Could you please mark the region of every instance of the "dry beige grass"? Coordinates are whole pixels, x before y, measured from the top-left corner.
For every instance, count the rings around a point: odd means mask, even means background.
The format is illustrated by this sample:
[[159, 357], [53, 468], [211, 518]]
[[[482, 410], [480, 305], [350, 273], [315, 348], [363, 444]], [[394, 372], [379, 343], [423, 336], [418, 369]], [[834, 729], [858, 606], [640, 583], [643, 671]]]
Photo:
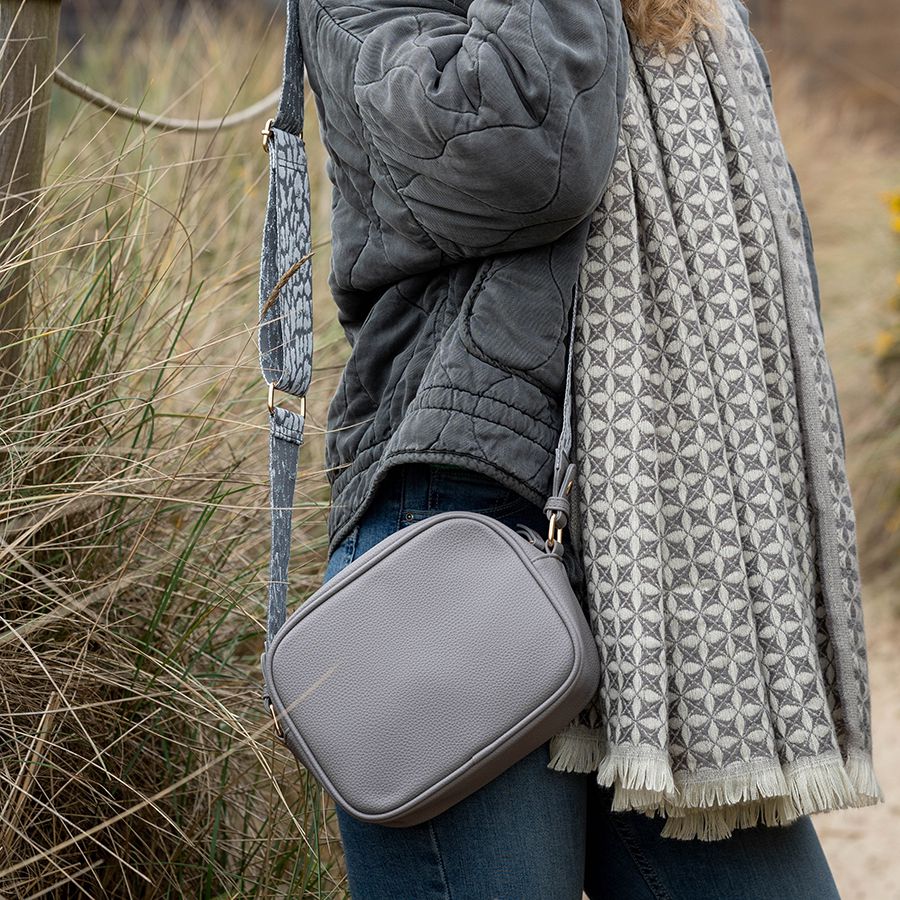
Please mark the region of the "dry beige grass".
[[[260, 662], [268, 541], [265, 404], [255, 347], [256, 280], [267, 167], [256, 125], [212, 137], [145, 133], [58, 93], [54, 96], [45, 191], [34, 241], [33, 311], [23, 339], [26, 369], [17, 389], [0, 398], [0, 853], [0, 896], [201, 897], [342, 896], [342, 872], [318, 789], [272, 741], [260, 700]], [[255, 8], [217, 24], [198, 8], [176, 35], [165, 33], [166, 12], [148, 19], [135, 7], [87, 38], [91, 51], [67, 66], [91, 84], [153, 111], [212, 114], [257, 99], [279, 82], [283, 25], [268, 31]], [[319, 441], [325, 399], [331, 391], [339, 332], [320, 286], [319, 373], [311, 401], [310, 445], [296, 512], [295, 593], [309, 589], [323, 561], [325, 496]], [[320, 148], [314, 147], [318, 237], [327, 263]], [[126, 41], [125, 27], [140, 21], [139, 39]], [[317, 279], [328, 268], [315, 259]]]

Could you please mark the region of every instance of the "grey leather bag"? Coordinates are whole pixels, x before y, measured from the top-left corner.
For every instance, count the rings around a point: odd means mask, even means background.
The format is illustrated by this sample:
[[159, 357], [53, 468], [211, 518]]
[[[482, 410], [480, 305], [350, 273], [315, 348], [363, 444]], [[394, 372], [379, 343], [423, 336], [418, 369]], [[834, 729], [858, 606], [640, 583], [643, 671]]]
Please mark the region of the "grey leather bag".
[[312, 344], [309, 189], [302, 129], [303, 71], [294, 0], [288, 0], [284, 87], [277, 117], [263, 131], [270, 160], [270, 188], [263, 242], [260, 283], [260, 349], [263, 374], [269, 385], [272, 538], [266, 644], [261, 658], [265, 701], [281, 740], [344, 810], [363, 821], [406, 827], [432, 818], [473, 792], [564, 728], [588, 703], [599, 683], [599, 656], [588, 624], [562, 563], [562, 536], [575, 469], [570, 463], [573, 301], [564, 420], [555, 458], [554, 490], [545, 507], [551, 524], [546, 539], [523, 525], [516, 530], [482, 514], [464, 511], [439, 513], [393, 534], [354, 560], [286, 617], [286, 596], [292, 504], [305, 415], [274, 405], [276, 388], [303, 397], [310, 381]]

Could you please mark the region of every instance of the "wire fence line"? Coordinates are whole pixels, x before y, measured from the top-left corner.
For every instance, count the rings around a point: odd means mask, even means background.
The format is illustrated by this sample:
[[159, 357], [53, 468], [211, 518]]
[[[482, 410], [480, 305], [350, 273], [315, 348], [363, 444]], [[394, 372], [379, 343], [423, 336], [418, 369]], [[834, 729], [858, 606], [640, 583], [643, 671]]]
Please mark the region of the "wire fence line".
[[[74, 78], [57, 66], [53, 72], [53, 80], [59, 86], [86, 101], [112, 114], [151, 128], [199, 133], [231, 128], [241, 125], [275, 107], [280, 99], [280, 87], [274, 90], [258, 101], [243, 109], [219, 118], [195, 119], [151, 114], [140, 109], [121, 103]], [[900, 91], [886, 79], [856, 65], [842, 64], [837, 60], [811, 48], [802, 48], [819, 63], [844, 75], [894, 105], [900, 107]], [[779, 17], [782, 0], [767, 0]]]
[[196, 133], [214, 131], [238, 126], [274, 108], [280, 97], [281, 89], [277, 88], [255, 103], [234, 113], [218, 118], [194, 119], [155, 115], [121, 103], [73, 78], [57, 67], [53, 73], [53, 80], [59, 86], [86, 101], [112, 114], [151, 128], [192, 132]]

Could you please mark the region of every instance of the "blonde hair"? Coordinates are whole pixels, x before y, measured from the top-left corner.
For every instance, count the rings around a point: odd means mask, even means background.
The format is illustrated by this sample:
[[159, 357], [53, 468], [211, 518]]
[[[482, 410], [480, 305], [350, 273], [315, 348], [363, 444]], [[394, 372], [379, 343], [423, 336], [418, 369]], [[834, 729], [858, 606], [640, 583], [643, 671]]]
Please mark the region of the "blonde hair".
[[673, 50], [689, 41], [698, 27], [716, 27], [720, 22], [720, 12], [715, 0], [621, 0], [625, 20], [634, 38], [646, 46], [660, 46], [667, 51]]

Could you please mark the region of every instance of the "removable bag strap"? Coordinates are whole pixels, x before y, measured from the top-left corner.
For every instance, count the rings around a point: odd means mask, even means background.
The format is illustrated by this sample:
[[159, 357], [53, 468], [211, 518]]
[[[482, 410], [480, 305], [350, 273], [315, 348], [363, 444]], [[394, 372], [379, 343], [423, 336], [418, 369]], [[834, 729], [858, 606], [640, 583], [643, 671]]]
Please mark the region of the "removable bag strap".
[[[310, 210], [310, 191], [306, 149], [303, 137], [304, 111], [304, 70], [298, 18], [298, 0], [287, 0], [282, 90], [277, 115], [267, 123], [263, 133], [263, 145], [269, 156], [269, 186], [261, 251], [259, 293], [259, 346], [261, 371], [268, 386], [268, 408], [270, 420], [269, 463], [271, 518], [271, 553], [268, 585], [266, 650], [285, 617], [292, 514], [299, 450], [303, 442], [305, 419], [305, 396], [311, 380], [312, 358], [312, 280]], [[276, 406], [274, 400], [276, 389], [301, 398], [299, 412]]]
[[[269, 157], [269, 190], [261, 252], [259, 345], [262, 373], [269, 387], [269, 468], [271, 501], [271, 555], [269, 573], [265, 653], [285, 621], [292, 517], [299, 451], [302, 444], [305, 420], [305, 396], [312, 375], [312, 289], [310, 217], [310, 194], [306, 150], [302, 135], [304, 113], [303, 60], [298, 23], [298, 0], [287, 0], [286, 32], [282, 93], [277, 116], [268, 122], [263, 134]], [[546, 547], [552, 552], [561, 553], [561, 533], [569, 517], [569, 494], [575, 474], [569, 459], [572, 440], [572, 396], [573, 348], [577, 303], [576, 286], [571, 310], [562, 429], [556, 450], [552, 492], [544, 507], [551, 524]], [[274, 390], [285, 391], [301, 398], [300, 413], [274, 405]]]

